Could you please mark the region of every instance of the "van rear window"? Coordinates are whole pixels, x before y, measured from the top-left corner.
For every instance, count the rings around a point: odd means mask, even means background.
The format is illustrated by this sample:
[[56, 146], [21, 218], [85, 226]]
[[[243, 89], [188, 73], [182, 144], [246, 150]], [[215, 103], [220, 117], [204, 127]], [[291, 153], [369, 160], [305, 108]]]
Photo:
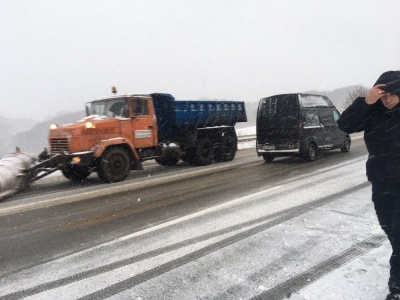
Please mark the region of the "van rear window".
[[286, 125], [291, 121], [288, 120], [297, 120], [298, 114], [297, 95], [278, 95], [280, 96], [275, 96], [261, 99], [258, 110], [258, 118], [261, 123], [265, 125], [270, 124], [274, 124], [275, 126]]
[[301, 107], [307, 108], [318, 107], [329, 107], [330, 105], [330, 103], [322, 97], [321, 96], [313, 95], [299, 95], [299, 98]]

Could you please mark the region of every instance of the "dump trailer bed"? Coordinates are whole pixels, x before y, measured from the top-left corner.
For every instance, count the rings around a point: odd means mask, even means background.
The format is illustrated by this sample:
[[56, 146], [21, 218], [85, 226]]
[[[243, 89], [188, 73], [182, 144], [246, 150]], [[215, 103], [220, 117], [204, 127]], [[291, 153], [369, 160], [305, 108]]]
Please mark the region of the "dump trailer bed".
[[233, 126], [238, 122], [246, 122], [247, 120], [244, 101], [227, 101], [197, 100], [176, 100], [171, 94], [151, 94], [153, 101], [157, 118], [157, 123], [159, 136], [170, 139], [175, 139], [182, 136], [182, 132], [186, 132], [195, 129], [220, 126]]

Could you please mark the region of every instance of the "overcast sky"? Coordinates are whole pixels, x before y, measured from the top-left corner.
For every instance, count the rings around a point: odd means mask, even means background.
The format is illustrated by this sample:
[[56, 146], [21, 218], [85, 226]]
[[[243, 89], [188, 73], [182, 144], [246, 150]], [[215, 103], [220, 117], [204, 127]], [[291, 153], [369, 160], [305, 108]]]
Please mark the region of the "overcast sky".
[[326, 91], [354, 84], [372, 85], [383, 71], [400, 69], [400, 0], [394, 0], [242, 0], [67, 0], [0, 0], [0, 96], [0, 115], [11, 118], [26, 117], [41, 120], [60, 111], [77, 111], [83, 108], [85, 102], [111, 94], [111, 86], [116, 86], [119, 93], [141, 93], [164, 92], [173, 94], [177, 99], [197, 99], [202, 97], [256, 101], [262, 97], [280, 93], [308, 91], [312, 89]]

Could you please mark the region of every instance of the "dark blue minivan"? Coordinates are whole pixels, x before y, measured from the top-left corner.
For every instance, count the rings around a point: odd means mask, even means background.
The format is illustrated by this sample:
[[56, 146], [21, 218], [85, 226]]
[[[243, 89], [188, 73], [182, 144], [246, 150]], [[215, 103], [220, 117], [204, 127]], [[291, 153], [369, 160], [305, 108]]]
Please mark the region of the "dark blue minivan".
[[314, 161], [319, 150], [328, 150], [339, 149], [343, 152], [348, 152], [350, 149], [351, 140], [350, 136], [338, 128], [337, 121], [341, 115], [327, 96], [299, 93], [293, 93], [291, 94], [282, 94], [260, 99], [257, 115], [257, 135], [256, 148], [258, 156], [262, 156], [265, 161], [271, 161], [276, 157], [297, 155], [303, 157], [308, 161]]

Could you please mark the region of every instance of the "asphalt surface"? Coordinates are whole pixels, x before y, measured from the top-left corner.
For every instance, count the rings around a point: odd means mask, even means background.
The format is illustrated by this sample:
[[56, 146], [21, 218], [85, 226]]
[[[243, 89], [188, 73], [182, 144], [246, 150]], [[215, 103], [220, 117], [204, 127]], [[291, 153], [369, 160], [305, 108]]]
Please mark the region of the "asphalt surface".
[[[342, 198], [356, 191], [367, 187], [367, 183], [337, 191], [331, 195], [300, 204], [294, 210], [289, 203], [287, 207], [280, 205], [278, 212], [256, 217], [254, 212], [246, 212], [246, 206], [242, 207], [243, 214], [239, 223], [229, 221], [230, 210], [219, 211], [220, 207], [229, 207], [231, 202], [255, 197], [267, 191], [297, 184], [300, 179], [309, 175], [318, 178], [327, 172], [335, 172], [335, 165], [344, 168], [355, 163], [362, 166], [366, 159], [366, 150], [361, 139], [356, 139], [349, 153], [334, 151], [322, 153], [314, 163], [308, 163], [300, 158], [281, 158], [267, 164], [257, 156], [254, 149], [239, 151], [234, 161], [202, 167], [192, 167], [183, 162], [173, 167], [159, 166], [153, 163], [145, 163], [143, 171], [132, 171], [127, 181], [115, 184], [103, 184], [93, 173], [85, 183], [80, 184], [71, 182], [61, 176], [53, 176], [37, 182], [24, 192], [3, 200], [0, 204], [0, 225], [2, 229], [0, 235], [0, 281], [5, 282], [14, 277], [23, 278], [22, 274], [49, 264], [66, 259], [77, 253], [83, 253], [115, 242], [140, 237], [137, 247], [147, 247], [146, 233], [155, 233], [147, 238], [162, 244], [137, 254], [102, 267], [93, 261], [90, 276], [77, 267], [70, 266], [74, 275], [65, 276], [59, 281], [52, 281], [42, 290], [48, 290], [74, 282], [74, 278], [86, 278], [139, 262], [146, 258], [169, 257], [153, 263], [154, 268], [130, 277], [120, 283], [82, 297], [86, 299], [97, 299], [111, 297], [121, 298], [122, 292], [190, 263], [198, 262], [206, 255], [231, 247], [254, 234], [259, 234], [268, 228], [277, 228], [296, 217]], [[221, 228], [214, 226], [212, 231], [201, 231], [202, 224], [192, 224], [199, 234], [191, 235], [194, 240], [174, 240], [179, 233], [166, 234], [164, 227], [175, 224], [176, 220], [191, 220], [192, 216], [202, 216], [203, 212], [207, 212], [206, 222], [221, 220]], [[17, 299], [38, 294], [41, 290], [36, 282], [36, 290], [24, 289], [22, 293], [11, 294], [5, 291], [6, 299]], [[240, 295], [233, 286], [222, 292], [212, 292], [213, 298], [226, 299]], [[334, 175], [320, 182], [341, 177], [340, 169]], [[196, 275], [185, 273], [187, 280], [195, 282]], [[161, 296], [155, 292], [142, 299], [154, 299]], [[180, 250], [171, 261], [168, 253], [173, 250]], [[301, 245], [306, 253], [312, 249], [311, 245]], [[190, 290], [188, 299], [201, 294]], [[278, 294], [282, 296], [289, 287], [283, 286]], [[367, 238], [380, 242], [380, 235]], [[164, 245], [163, 241], [169, 239], [176, 242]], [[67, 299], [81, 298], [72, 293]], [[262, 290], [259, 297], [266, 297], [266, 292]], [[312, 180], [307, 182], [308, 188], [312, 188]], [[270, 291], [267, 299], [274, 299]], [[176, 298], [172, 294], [164, 299]], [[173, 287], [180, 282], [171, 282]], [[167, 252], [164, 247], [172, 247]], [[187, 250], [188, 246], [196, 249]], [[125, 299], [131, 299], [131, 294]]]

